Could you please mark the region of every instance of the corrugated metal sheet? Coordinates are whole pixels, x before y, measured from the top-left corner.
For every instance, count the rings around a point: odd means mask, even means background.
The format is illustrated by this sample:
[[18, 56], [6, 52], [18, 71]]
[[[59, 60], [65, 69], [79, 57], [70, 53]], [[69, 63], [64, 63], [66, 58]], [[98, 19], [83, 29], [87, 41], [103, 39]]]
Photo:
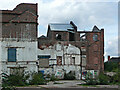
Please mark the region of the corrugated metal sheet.
[[50, 29], [54, 31], [68, 31], [70, 28], [70, 30], [74, 30], [73, 26], [70, 24], [48, 24], [50, 25]]

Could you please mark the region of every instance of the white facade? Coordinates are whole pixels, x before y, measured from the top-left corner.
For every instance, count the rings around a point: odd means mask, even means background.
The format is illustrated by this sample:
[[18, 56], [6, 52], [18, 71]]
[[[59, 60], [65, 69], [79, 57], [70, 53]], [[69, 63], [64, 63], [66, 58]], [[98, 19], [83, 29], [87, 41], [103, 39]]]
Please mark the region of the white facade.
[[[13, 68], [19, 68], [17, 67], [22, 68], [23, 68], [25, 72], [29, 71], [30, 72], [37, 72], [38, 70], [36, 63], [37, 61], [37, 41], [17, 41], [8, 40], [4, 41], [0, 41], [0, 51], [1, 51], [0, 55], [0, 59], [2, 66], [2, 72], [8, 74], [12, 73], [11, 72], [12, 67]], [[8, 61], [8, 48], [16, 48], [16, 60], [17, 61], [13, 62]]]
[[[56, 43], [58, 44], [54, 44], [54, 46], [45, 47], [44, 50], [42, 50], [38, 49], [38, 55], [50, 55], [49, 62], [49, 64], [53, 69], [51, 73], [53, 73], [57, 76], [62, 78], [64, 74], [65, 73], [69, 73], [70, 71], [74, 71], [76, 75], [76, 78], [79, 79], [80, 79], [80, 72], [81, 68], [80, 66], [81, 60], [80, 56], [81, 57], [80, 53], [80, 49], [79, 48], [74, 46], [70, 44], [67, 46], [64, 45], [60, 43]], [[57, 60], [57, 57], [61, 57], [62, 59], [62, 61], [60, 65], [59, 64]], [[39, 68], [39, 70], [44, 70], [46, 69]]]

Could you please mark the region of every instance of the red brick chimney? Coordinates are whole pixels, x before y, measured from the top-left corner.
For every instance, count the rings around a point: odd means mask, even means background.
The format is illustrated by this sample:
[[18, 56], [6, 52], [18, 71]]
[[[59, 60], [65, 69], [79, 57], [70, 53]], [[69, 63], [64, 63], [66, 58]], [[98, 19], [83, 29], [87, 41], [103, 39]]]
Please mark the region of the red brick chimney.
[[110, 56], [108, 56], [108, 61], [110, 61]]

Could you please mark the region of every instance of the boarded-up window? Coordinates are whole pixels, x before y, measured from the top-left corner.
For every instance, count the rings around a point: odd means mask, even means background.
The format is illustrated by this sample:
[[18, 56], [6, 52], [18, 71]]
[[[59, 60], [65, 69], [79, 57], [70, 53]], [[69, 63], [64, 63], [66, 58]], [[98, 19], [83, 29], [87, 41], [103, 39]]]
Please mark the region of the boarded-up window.
[[8, 48], [8, 62], [16, 62], [16, 48]]
[[62, 56], [57, 56], [57, 65], [62, 65]]
[[39, 65], [39, 67], [44, 68], [50, 67], [49, 66], [49, 61], [50, 55], [38, 55]]

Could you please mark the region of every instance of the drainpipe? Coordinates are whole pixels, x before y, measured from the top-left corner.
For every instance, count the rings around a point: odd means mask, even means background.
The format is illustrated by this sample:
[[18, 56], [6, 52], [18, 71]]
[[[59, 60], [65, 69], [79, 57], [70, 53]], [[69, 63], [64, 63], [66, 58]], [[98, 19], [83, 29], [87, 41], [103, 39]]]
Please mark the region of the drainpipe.
[[80, 62], [81, 60], [80, 65], [80, 69], [81, 75], [80, 79], [82, 80], [82, 55], [81, 46], [80, 48]]

